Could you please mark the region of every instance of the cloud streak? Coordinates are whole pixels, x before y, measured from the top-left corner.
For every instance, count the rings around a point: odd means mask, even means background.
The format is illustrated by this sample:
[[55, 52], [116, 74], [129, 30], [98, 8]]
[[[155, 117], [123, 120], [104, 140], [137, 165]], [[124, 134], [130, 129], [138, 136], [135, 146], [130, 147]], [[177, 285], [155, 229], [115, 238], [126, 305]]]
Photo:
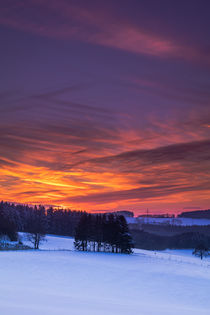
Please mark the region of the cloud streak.
[[167, 36], [162, 33], [157, 33], [155, 23], [152, 30], [132, 22], [132, 19], [126, 19], [120, 16], [115, 10], [111, 10], [103, 6], [99, 8], [95, 6], [75, 4], [75, 1], [56, 0], [44, 0], [14, 1], [10, 2], [2, 0], [0, 6], [0, 23], [5, 26], [40, 35], [54, 38], [67, 40], [72, 39], [118, 49], [132, 53], [158, 57], [177, 58], [198, 61], [202, 58], [202, 62], [209, 64], [209, 55], [205, 50], [199, 47], [187, 45], [177, 41], [177, 39]]
[[[152, 118], [146, 128], [143, 126], [136, 129], [131, 125], [124, 126], [120, 114], [83, 105], [76, 108], [74, 103], [69, 102], [67, 107], [60, 102], [60, 107], [53, 107], [54, 101], [59, 102], [65, 90], [58, 91], [50, 91], [43, 94], [28, 96], [26, 103], [22, 96], [17, 102], [24, 105], [22, 109], [16, 110], [15, 121], [5, 106], [4, 119], [0, 129], [0, 183], [2, 199], [14, 201], [67, 205], [73, 208], [90, 210], [132, 208], [145, 207], [149, 204], [152, 208], [154, 201], [162, 207], [166, 207], [172, 202], [176, 205], [188, 203], [188, 207], [196, 202], [207, 203], [210, 190], [209, 182], [210, 174], [210, 151], [209, 128], [205, 127], [207, 123], [207, 117], [195, 115], [187, 122], [174, 119], [164, 124]], [[39, 104], [42, 104], [43, 116], [36, 116], [36, 111], [40, 111]]]

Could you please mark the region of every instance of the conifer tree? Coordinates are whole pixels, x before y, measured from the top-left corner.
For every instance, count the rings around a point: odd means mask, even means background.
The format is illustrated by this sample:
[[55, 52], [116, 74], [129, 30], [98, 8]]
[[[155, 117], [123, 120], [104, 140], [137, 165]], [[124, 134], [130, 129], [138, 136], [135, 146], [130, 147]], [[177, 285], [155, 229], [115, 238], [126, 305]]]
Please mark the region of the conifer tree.
[[81, 217], [77, 227], [76, 229], [75, 236], [75, 240], [74, 244], [76, 249], [84, 251], [87, 250], [88, 232], [88, 217], [87, 213], [84, 213]]
[[119, 227], [119, 246], [121, 253], [125, 253], [128, 254], [132, 253], [133, 244], [131, 235], [130, 234], [129, 230], [128, 225], [125, 218], [122, 215], [118, 217]]
[[75, 240], [75, 247], [77, 250], [88, 251], [86, 250], [101, 251], [103, 247], [103, 251], [109, 251], [117, 253], [124, 253], [128, 254], [132, 253], [132, 247], [133, 247], [131, 235], [130, 235], [127, 223], [124, 216], [119, 216], [111, 214], [107, 215], [101, 215], [99, 214], [95, 215], [84, 213], [81, 217], [76, 229]]

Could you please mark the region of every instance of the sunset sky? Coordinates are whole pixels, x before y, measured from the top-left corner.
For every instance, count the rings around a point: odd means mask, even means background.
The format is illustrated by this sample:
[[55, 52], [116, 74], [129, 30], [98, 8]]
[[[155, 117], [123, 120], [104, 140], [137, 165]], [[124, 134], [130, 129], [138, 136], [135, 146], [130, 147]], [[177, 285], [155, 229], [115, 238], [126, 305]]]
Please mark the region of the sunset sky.
[[210, 209], [210, 5], [210, 1], [180, 0], [176, 1], [160, 0], [88, 0], [78, 1], [60, 0], [0, 0], [0, 36], [1, 40], [0, 63], [0, 199], [13, 202], [67, 206], [71, 208], [93, 211], [102, 210], [131, 210], [138, 214], [145, 212], [148, 207], [150, 212], [179, 212], [185, 209]]

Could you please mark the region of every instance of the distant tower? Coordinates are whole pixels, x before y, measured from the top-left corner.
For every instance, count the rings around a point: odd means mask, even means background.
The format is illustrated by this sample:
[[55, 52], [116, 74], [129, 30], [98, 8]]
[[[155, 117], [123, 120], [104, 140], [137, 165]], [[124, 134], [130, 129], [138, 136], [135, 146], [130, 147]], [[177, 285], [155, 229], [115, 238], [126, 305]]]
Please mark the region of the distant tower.
[[149, 209], [147, 207], [147, 225], [149, 222]]

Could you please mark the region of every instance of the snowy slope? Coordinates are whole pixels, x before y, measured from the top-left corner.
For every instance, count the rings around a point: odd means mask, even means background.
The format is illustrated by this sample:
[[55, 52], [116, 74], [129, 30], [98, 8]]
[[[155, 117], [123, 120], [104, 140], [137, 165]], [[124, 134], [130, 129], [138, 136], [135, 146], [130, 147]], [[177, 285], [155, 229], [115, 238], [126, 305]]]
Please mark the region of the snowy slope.
[[[55, 251], [62, 250], [74, 250], [74, 239], [69, 237], [52, 235], [48, 235], [45, 240], [41, 243], [40, 248], [42, 250], [57, 250]], [[22, 242], [27, 245], [32, 246], [32, 245], [27, 239], [27, 235], [24, 233], [19, 233], [19, 236]]]
[[123, 255], [99, 253], [83, 253], [73, 251], [73, 240], [54, 236], [48, 236], [47, 241], [41, 246], [42, 250], [34, 251], [0, 252], [0, 314], [5, 315], [128, 315], [136, 314], [147, 315], [173, 315], [177, 314], [186, 315], [209, 315], [210, 305], [209, 295], [210, 287], [210, 260], [201, 261], [197, 258], [191, 256], [189, 252], [174, 251], [156, 252], [140, 250], [136, 250], [134, 255]]
[[206, 219], [201, 219], [183, 218], [159, 218], [147, 217], [126, 217], [127, 222], [131, 224], [158, 224], [165, 225], [169, 224], [176, 225], [184, 226], [199, 225], [199, 226], [204, 225], [210, 225], [210, 220]]

